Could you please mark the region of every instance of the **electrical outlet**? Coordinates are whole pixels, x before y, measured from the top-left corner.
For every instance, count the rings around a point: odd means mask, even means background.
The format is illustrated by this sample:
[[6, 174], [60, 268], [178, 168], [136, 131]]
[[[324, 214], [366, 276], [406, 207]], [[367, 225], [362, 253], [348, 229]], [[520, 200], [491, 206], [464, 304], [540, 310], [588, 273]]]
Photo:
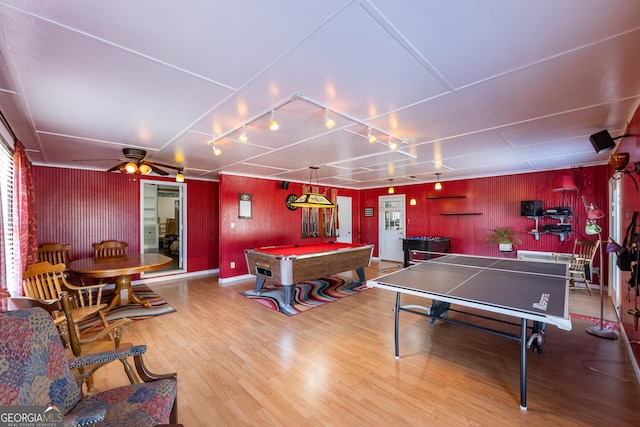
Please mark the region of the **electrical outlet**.
[[234, 269], [235, 269], [235, 262], [231, 262], [230, 265], [231, 268]]

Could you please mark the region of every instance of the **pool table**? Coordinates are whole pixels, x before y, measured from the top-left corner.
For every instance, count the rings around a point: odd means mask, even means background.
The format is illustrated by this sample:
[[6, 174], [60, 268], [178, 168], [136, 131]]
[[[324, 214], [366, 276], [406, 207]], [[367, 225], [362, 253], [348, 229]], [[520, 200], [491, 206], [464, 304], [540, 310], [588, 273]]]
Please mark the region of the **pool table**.
[[322, 242], [319, 243], [279, 246], [269, 246], [245, 250], [245, 256], [249, 273], [256, 276], [255, 292], [260, 293], [267, 278], [283, 285], [284, 293], [284, 302], [288, 307], [292, 302], [296, 283], [319, 278], [355, 269], [362, 284], [365, 282], [364, 268], [369, 266], [374, 246], [366, 244], [354, 244], [335, 242]]

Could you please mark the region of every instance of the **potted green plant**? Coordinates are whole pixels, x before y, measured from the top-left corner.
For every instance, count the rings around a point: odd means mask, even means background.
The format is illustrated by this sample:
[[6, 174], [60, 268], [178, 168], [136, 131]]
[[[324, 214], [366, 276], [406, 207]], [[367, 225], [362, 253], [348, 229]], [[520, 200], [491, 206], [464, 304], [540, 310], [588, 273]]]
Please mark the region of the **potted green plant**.
[[514, 246], [516, 247], [523, 242], [518, 238], [518, 233], [514, 231], [509, 227], [496, 227], [495, 229], [491, 229], [491, 233], [486, 238], [487, 244], [495, 245], [499, 245], [499, 250], [502, 252], [509, 252], [513, 250]]

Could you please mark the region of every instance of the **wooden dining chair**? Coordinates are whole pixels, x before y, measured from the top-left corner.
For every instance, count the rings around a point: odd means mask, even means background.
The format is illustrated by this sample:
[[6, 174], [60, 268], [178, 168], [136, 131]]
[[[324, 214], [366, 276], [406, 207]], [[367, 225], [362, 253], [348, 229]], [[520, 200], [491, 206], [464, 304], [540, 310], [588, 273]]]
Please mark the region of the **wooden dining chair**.
[[93, 244], [95, 258], [112, 257], [126, 255], [128, 254], [128, 243], [114, 240], [104, 241], [100, 243]]
[[61, 263], [65, 264], [66, 267], [72, 260], [70, 252], [71, 252], [71, 245], [65, 245], [57, 243], [52, 243], [50, 244], [45, 244], [41, 245], [38, 249], [38, 260], [41, 262], [47, 261], [53, 265]]
[[[102, 293], [104, 285], [94, 285], [76, 286], [69, 283], [63, 274], [66, 265], [59, 263], [54, 265], [45, 261], [28, 265], [23, 275], [23, 288], [25, 296], [45, 300], [52, 300], [59, 299], [62, 291], [67, 291], [73, 296], [73, 311], [74, 325], [79, 335], [85, 330], [89, 331], [100, 324], [107, 328], [109, 324], [103, 311], [107, 307], [107, 303], [102, 303]], [[86, 322], [94, 321], [88, 328], [80, 328], [79, 323]]]
[[582, 240], [576, 239], [574, 243], [574, 247], [569, 268], [570, 280], [570, 289], [581, 289], [576, 286], [576, 278], [579, 278], [580, 281], [584, 283], [589, 295], [592, 295], [592, 291], [590, 286], [591, 280], [591, 275], [593, 272], [593, 261], [600, 244], [599, 240], [594, 241], [588, 240]]
[[69, 271], [68, 266], [71, 261], [73, 261], [71, 254], [71, 245], [69, 244], [50, 243], [41, 245], [38, 249], [38, 262], [48, 262], [53, 265], [61, 263], [65, 264], [65, 269], [64, 274], [68, 282], [78, 285], [84, 285], [82, 278], [75, 275]]

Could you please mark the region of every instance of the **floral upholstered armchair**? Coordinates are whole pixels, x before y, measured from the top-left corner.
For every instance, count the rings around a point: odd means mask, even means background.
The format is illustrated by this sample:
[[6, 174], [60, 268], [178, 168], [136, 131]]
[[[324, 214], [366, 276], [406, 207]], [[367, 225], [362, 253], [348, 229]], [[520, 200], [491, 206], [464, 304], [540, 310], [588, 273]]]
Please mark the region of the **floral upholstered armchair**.
[[[0, 312], [0, 406], [54, 406], [64, 415], [64, 426], [86, 426], [98, 424], [102, 426], [151, 426], [167, 423], [177, 424], [177, 374], [155, 375], [149, 372], [143, 364], [142, 355], [146, 350], [146, 346], [136, 346], [123, 350], [116, 350], [68, 359], [57, 328], [48, 312], [40, 308]], [[90, 366], [95, 363], [101, 366], [110, 360], [118, 360], [123, 357], [123, 352], [134, 358], [136, 369], [143, 383], [131, 384], [84, 397], [71, 369]]]

